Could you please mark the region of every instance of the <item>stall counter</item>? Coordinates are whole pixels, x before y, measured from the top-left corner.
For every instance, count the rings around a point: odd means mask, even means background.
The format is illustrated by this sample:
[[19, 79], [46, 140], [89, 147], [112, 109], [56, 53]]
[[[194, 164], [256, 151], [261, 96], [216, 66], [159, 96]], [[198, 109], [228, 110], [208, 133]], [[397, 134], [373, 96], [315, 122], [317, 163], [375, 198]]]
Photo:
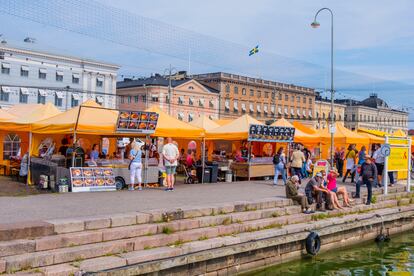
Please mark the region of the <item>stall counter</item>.
[[261, 157], [252, 159], [250, 163], [246, 162], [233, 162], [231, 165], [231, 169], [236, 177], [249, 178], [256, 178], [263, 177], [274, 176], [274, 166], [272, 162], [272, 157]]

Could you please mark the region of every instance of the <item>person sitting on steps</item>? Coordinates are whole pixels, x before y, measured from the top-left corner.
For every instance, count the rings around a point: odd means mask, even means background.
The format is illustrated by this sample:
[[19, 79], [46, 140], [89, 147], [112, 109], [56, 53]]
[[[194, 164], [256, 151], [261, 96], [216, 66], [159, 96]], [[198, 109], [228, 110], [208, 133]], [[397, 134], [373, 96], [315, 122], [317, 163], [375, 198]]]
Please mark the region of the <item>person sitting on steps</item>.
[[302, 208], [303, 213], [308, 214], [315, 213], [310, 209], [308, 201], [305, 195], [301, 194], [298, 193], [298, 189], [300, 185], [299, 182], [299, 178], [296, 174], [287, 181], [286, 186], [286, 197], [293, 200], [296, 203], [300, 204]]

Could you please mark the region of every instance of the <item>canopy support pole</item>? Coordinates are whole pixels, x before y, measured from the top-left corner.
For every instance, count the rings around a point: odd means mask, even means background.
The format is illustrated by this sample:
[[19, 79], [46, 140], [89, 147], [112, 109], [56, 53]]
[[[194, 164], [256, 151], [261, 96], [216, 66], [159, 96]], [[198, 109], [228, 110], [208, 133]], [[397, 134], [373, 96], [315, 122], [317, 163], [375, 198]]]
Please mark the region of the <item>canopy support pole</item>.
[[[148, 163], [149, 157], [148, 159], [149, 151], [149, 142], [146, 146], [145, 144], [145, 156], [144, 177], [144, 188], [146, 188], [148, 183]], [[149, 141], [150, 137], [147, 133], [146, 137], [146, 141]]]
[[410, 192], [411, 188], [411, 169], [412, 171], [411, 164], [412, 160], [411, 159], [411, 149], [412, 141], [410, 137], [408, 137], [408, 162], [407, 167], [408, 165], [407, 174], [407, 192]]
[[[74, 129], [73, 143], [73, 147], [75, 146], [76, 140], [77, 136], [76, 138], [76, 133], [78, 125], [80, 115], [81, 111], [82, 105], [80, 105], [79, 108], [76, 121]], [[72, 167], [76, 166], [75, 165], [75, 160], [76, 152], [75, 154], [75, 149], [74, 147], [72, 154]]]
[[[387, 195], [388, 193], [388, 161], [389, 157], [387, 156], [385, 156], [384, 165], [383, 179], [384, 191], [384, 195]], [[389, 137], [387, 136], [385, 136], [385, 144], [388, 144], [389, 142]], [[382, 183], [377, 183], [380, 184]], [[378, 179], [377, 180], [378, 182]]]
[[204, 184], [204, 175], [205, 171], [204, 173], [205, 167], [205, 138], [203, 138], [202, 145], [202, 184]]
[[31, 157], [31, 153], [30, 155], [32, 144], [32, 133], [30, 130], [29, 137], [29, 141], [28, 152], [27, 171], [28, 169], [27, 174], [26, 185], [32, 184], [31, 183], [30, 179], [31, 175], [30, 171]]
[[248, 150], [248, 181], [252, 180], [251, 179], [251, 160], [250, 162], [251, 158], [252, 143], [250, 140]]

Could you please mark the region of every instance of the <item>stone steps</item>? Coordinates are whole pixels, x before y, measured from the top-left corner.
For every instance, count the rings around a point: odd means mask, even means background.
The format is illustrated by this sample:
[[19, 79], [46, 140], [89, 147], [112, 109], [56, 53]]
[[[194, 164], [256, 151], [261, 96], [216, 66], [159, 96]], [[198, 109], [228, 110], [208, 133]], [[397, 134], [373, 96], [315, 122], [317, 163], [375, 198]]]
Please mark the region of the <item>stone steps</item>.
[[[26, 271], [48, 275], [69, 275], [79, 270], [88, 271], [95, 271], [125, 266], [131, 263], [153, 258], [156, 253], [166, 258], [173, 254], [184, 254], [185, 249], [197, 249], [220, 244], [226, 246], [232, 242], [240, 242], [240, 237], [250, 237], [263, 232], [271, 235], [276, 230], [289, 233], [301, 225], [312, 225], [333, 224], [332, 220], [340, 220], [349, 215], [363, 216], [370, 211], [399, 206], [410, 207], [405, 205], [413, 203], [412, 194], [403, 192], [399, 189], [394, 189], [386, 196], [377, 194], [377, 203], [369, 206], [357, 205], [346, 209], [308, 215], [302, 214], [300, 206], [292, 205], [291, 200], [275, 198], [265, 199], [249, 202], [238, 202], [198, 208], [181, 208], [171, 211], [156, 210], [143, 213], [132, 213], [93, 218], [49, 221], [45, 228], [49, 231], [28, 232], [28, 237], [22, 238], [24, 231], [10, 240], [0, 241], [0, 273], [5, 271], [9, 272]], [[359, 204], [364, 201], [360, 199], [355, 203]], [[33, 239], [33, 235], [39, 235]]]

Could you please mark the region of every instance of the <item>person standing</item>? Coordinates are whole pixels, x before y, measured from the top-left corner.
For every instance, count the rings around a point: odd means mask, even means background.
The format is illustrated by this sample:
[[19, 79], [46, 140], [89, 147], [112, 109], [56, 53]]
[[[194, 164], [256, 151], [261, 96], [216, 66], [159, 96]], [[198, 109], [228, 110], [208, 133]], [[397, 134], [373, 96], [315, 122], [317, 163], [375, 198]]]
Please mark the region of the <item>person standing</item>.
[[167, 138], [167, 144], [163, 146], [162, 153], [166, 170], [167, 178], [167, 187], [164, 191], [174, 191], [174, 175], [176, 171], [177, 163], [177, 161], [179, 157], [179, 152], [178, 148], [173, 142], [172, 138], [168, 137], [170, 138]]
[[375, 179], [377, 183], [377, 186], [381, 187], [382, 185], [382, 178], [384, 167], [385, 160], [385, 156], [381, 153], [381, 148], [380, 144], [376, 144], [375, 147], [375, 152], [374, 152], [372, 157], [374, 160], [377, 171], [378, 177]]
[[348, 177], [348, 174], [351, 174], [351, 182], [354, 182], [355, 173], [356, 157], [355, 145], [353, 144], [351, 144], [348, 149], [348, 151], [345, 157], [346, 159], [346, 172], [342, 180], [342, 182], [345, 182], [347, 177]]
[[142, 151], [139, 145], [135, 141], [130, 144], [131, 148], [129, 152], [130, 166], [130, 185], [129, 190], [133, 192], [135, 185], [135, 179], [139, 180], [138, 181], [138, 190], [142, 191]]
[[277, 185], [279, 175], [281, 175], [283, 180], [283, 182], [286, 186], [286, 158], [283, 147], [280, 147], [278, 151], [274, 157], [273, 156], [274, 172], [274, 180], [273, 185]]
[[310, 209], [308, 201], [306, 196], [298, 193], [299, 183], [299, 178], [296, 174], [287, 181], [286, 186], [286, 197], [301, 205], [303, 213], [308, 214], [315, 213]]
[[306, 160], [304, 155], [302, 151], [301, 152], [300, 147], [298, 144], [294, 151], [292, 154], [291, 161], [292, 175], [297, 175], [299, 178], [299, 182], [301, 182], [302, 176], [302, 169], [303, 165]]
[[365, 161], [361, 166], [361, 175], [360, 173], [359, 181], [357, 181], [356, 188], [356, 193], [354, 198], [360, 198], [360, 188], [361, 184], [366, 184], [368, 193], [366, 204], [366, 205], [370, 205], [371, 204], [372, 194], [372, 186], [374, 183], [375, 179], [377, 179], [377, 168], [375, 164], [372, 161], [371, 157], [368, 155], [365, 156]]

